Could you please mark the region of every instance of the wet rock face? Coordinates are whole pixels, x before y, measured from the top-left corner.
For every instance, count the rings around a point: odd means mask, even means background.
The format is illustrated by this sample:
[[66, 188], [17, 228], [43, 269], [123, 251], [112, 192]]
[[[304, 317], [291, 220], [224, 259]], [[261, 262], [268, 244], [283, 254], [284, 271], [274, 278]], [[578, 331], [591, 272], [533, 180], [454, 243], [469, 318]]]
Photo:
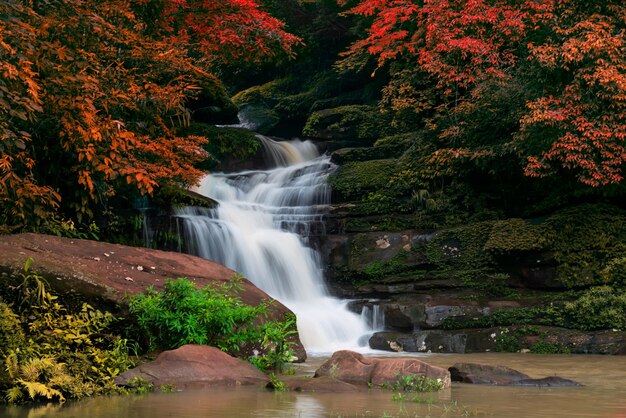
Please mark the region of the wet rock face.
[[242, 385], [265, 385], [268, 381], [267, 376], [248, 362], [232, 357], [218, 349], [213, 347], [197, 345], [186, 345], [174, 350], [166, 351], [160, 354], [155, 361], [143, 364], [122, 374], [115, 378], [115, 382], [119, 385], [132, 385], [133, 379], [140, 378], [158, 387], [164, 385], [171, 385], [178, 389]]
[[535, 326], [537, 333], [544, 336], [530, 335], [524, 335], [521, 331], [524, 327], [513, 327], [504, 327], [450, 330], [419, 330], [411, 332], [393, 332], [385, 331], [376, 333], [369, 339], [370, 348], [388, 351], [403, 352], [464, 353], [492, 352], [501, 349], [503, 343], [512, 344], [516, 347], [515, 351], [528, 352], [537, 344], [549, 345], [564, 352], [569, 352], [575, 354], [626, 354], [626, 331], [613, 330], [589, 332], [571, 330], [555, 327]]
[[548, 387], [580, 387], [582, 385], [572, 380], [554, 376], [535, 379], [523, 373], [505, 366], [499, 366], [485, 365], [473, 363], [458, 363], [449, 368], [453, 382], [458, 382], [476, 384], [483, 384], [507, 386], [525, 386]]

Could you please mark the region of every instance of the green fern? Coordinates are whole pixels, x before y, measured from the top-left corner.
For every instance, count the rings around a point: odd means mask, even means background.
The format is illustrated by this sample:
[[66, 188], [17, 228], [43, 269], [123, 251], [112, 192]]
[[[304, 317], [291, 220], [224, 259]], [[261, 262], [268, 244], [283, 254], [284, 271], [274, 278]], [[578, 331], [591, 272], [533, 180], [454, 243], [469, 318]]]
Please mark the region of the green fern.
[[22, 389], [18, 386], [14, 386], [6, 391], [6, 393], [5, 398], [8, 403], [18, 403], [23, 398], [23, 394]]
[[22, 379], [18, 379], [17, 382], [22, 385], [27, 392], [32, 401], [39, 397], [44, 397], [50, 400], [56, 396], [60, 402], [64, 402], [65, 399], [61, 392], [56, 389], [50, 387], [46, 384], [34, 381], [26, 381]]

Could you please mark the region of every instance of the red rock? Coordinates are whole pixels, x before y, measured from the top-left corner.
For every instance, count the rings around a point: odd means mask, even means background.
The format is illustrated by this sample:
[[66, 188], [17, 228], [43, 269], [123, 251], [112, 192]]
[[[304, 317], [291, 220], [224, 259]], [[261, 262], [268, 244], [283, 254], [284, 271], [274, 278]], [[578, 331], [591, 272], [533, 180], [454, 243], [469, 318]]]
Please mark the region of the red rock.
[[241, 385], [262, 385], [267, 384], [268, 380], [267, 376], [248, 362], [232, 357], [218, 349], [213, 347], [197, 345], [186, 345], [174, 350], [162, 352], [155, 361], [143, 364], [122, 374], [115, 378], [115, 382], [120, 385], [127, 385], [135, 378], [139, 377], [150, 383], [154, 384], [157, 388], [162, 385], [172, 385], [177, 389]]
[[[72, 300], [85, 301], [97, 307], [105, 306], [109, 307], [128, 304], [125, 296], [144, 292], [147, 287], [161, 288], [166, 280], [184, 277], [196, 283], [201, 287], [214, 283], [223, 283], [229, 281], [236, 273], [227, 267], [209, 260], [185, 254], [133, 247], [89, 240], [71, 239], [39, 234], [26, 233], [13, 235], [0, 235], [0, 274], [20, 274], [28, 258], [32, 257], [33, 261], [30, 270], [46, 279], [53, 289], [66, 303]], [[244, 303], [256, 306], [264, 300], [272, 300], [269, 296], [244, 278], [243, 288], [239, 295]], [[274, 301], [270, 308], [268, 320], [282, 319], [290, 311], [278, 301]], [[294, 352], [299, 359], [303, 360], [307, 357], [299, 339], [295, 338]]]
[[450, 387], [450, 374], [447, 370], [427, 364], [415, 358], [398, 357], [382, 358], [367, 357], [355, 352], [345, 350], [335, 352], [331, 358], [321, 365], [315, 374], [315, 378], [329, 376], [341, 381], [358, 385], [379, 385], [387, 383], [392, 384], [396, 383], [398, 375], [409, 375], [424, 376], [433, 380], [440, 380], [444, 388]]

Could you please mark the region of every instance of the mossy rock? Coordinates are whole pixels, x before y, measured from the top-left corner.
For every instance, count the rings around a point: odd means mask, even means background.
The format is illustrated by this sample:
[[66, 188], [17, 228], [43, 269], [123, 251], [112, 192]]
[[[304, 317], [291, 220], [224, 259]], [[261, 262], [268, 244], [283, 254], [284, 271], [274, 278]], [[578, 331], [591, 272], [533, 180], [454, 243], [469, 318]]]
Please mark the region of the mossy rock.
[[555, 235], [552, 229], [542, 224], [533, 224], [528, 221], [516, 218], [498, 221], [494, 223], [488, 239], [484, 247], [487, 251], [497, 254], [509, 253], [513, 252], [542, 251], [548, 250], [554, 241]]
[[326, 109], [314, 112], [310, 116], [303, 130], [303, 135], [314, 138], [325, 140], [349, 140], [362, 146], [372, 144], [374, 140], [386, 134], [390, 131], [390, 117], [374, 106], [360, 105], [351, 105], [330, 109]]
[[291, 90], [292, 79], [284, 78], [282, 79], [277, 79], [261, 85], [254, 86], [236, 93], [232, 98], [232, 101], [241, 108], [251, 105], [263, 105], [269, 108], [273, 107], [278, 103], [280, 99], [288, 95]]
[[393, 159], [386, 159], [384, 160], [375, 160], [359, 162], [354, 162], [343, 165], [338, 170], [330, 179], [330, 183], [339, 200], [351, 200], [360, 199], [369, 192], [373, 192], [388, 186], [389, 181], [395, 173], [397, 168], [397, 160]]
[[279, 123], [281, 119], [280, 115], [272, 109], [263, 105], [250, 105], [241, 109], [239, 116], [241, 123], [249, 130], [263, 134], [269, 134]]
[[261, 144], [253, 132], [243, 128], [225, 127], [217, 127], [213, 125], [197, 123], [193, 123], [181, 131], [188, 135], [197, 135], [207, 137], [208, 141], [203, 147], [211, 156], [201, 164], [199, 168], [207, 171], [212, 170], [222, 161], [235, 159], [242, 160], [253, 158], [261, 147]]
[[199, 86], [200, 90], [197, 96], [188, 101], [187, 107], [192, 111], [192, 120], [196, 122], [209, 123], [237, 123], [237, 118], [238, 108], [232, 101], [220, 80], [216, 77], [210, 74], [206, 74], [203, 78], [200, 79]]
[[332, 161], [337, 164], [345, 164], [349, 162], [367, 161], [372, 160], [396, 158], [400, 157], [404, 150], [403, 146], [391, 145], [385, 145], [377, 147], [349, 148], [344, 148], [334, 151], [331, 157]]

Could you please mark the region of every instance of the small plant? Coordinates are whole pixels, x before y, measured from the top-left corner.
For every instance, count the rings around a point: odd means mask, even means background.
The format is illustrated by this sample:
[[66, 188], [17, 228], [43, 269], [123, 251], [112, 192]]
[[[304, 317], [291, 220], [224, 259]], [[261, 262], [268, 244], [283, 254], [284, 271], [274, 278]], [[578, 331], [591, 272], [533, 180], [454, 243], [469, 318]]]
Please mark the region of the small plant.
[[257, 355], [249, 358], [250, 362], [263, 371], [267, 371], [271, 370], [279, 373], [284, 371], [285, 364], [291, 361], [293, 356], [293, 352], [290, 347], [294, 343], [288, 340], [291, 336], [297, 334], [295, 316], [289, 314], [284, 322], [271, 321], [263, 325], [263, 334], [262, 347], [264, 354]]
[[380, 385], [382, 388], [400, 392], [433, 392], [443, 389], [443, 384], [440, 379], [431, 379], [423, 375], [408, 374], [404, 375], [398, 373], [396, 376], [396, 382], [392, 384], [387, 383]]
[[285, 382], [281, 380], [273, 373], [269, 374], [270, 381], [267, 386], [267, 387], [280, 392], [287, 390], [287, 386]]

